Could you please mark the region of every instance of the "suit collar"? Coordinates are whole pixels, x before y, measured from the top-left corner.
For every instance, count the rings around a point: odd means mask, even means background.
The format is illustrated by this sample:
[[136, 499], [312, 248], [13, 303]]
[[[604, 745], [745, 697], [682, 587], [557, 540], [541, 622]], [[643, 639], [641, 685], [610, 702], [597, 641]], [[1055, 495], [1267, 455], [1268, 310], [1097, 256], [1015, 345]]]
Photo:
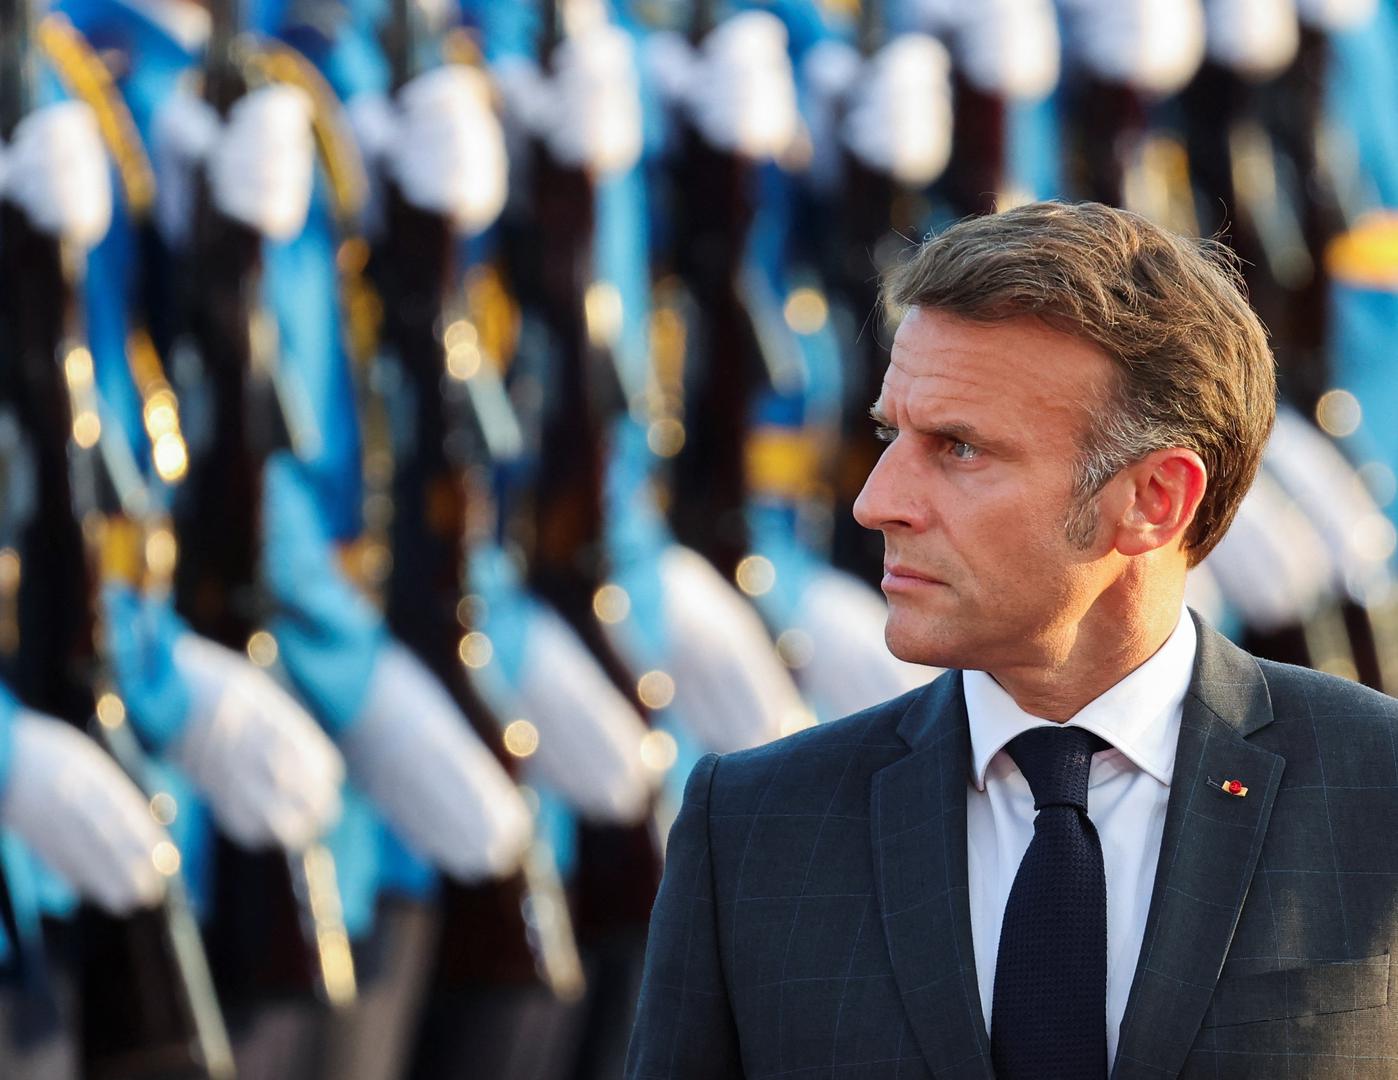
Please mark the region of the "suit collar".
[[[939, 744], [946, 736], [955, 734], [953, 730], [958, 724], [964, 729], [967, 725], [960, 671], [948, 669], [916, 696], [903, 713], [896, 726], [897, 735], [914, 751], [926, 749]], [[969, 750], [969, 734], [966, 744]]]
[[871, 794], [871, 826], [877, 892], [894, 975], [916, 1041], [938, 1080], [953, 1077], [991, 1078], [989, 1043], [981, 1011], [968, 906], [966, 834], [966, 790], [971, 747], [959, 671], [942, 675], [905, 711], [897, 730], [912, 751], [875, 774]]
[[[1139, 961], [1123, 1019], [1113, 1080], [1177, 1075], [1196, 1038], [1223, 965], [1258, 861], [1285, 762], [1282, 758], [1246, 741], [1273, 721], [1268, 687], [1255, 660], [1201, 622], [1195, 675], [1186, 699], [1158, 866]], [[1237, 779], [1248, 789], [1245, 797], [1226, 794], [1219, 785]]]
[[1231, 642], [1191, 612], [1198, 629], [1199, 643], [1194, 676], [1188, 693], [1221, 721], [1242, 737], [1247, 738], [1272, 722], [1273, 714], [1269, 689], [1255, 658]]

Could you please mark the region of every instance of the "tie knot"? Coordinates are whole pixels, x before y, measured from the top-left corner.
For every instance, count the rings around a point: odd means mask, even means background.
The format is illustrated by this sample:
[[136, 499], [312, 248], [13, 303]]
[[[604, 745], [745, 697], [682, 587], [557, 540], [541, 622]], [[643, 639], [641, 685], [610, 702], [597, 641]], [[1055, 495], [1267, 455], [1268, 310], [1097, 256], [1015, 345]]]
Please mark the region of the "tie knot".
[[1028, 782], [1034, 796], [1036, 812], [1048, 806], [1065, 805], [1087, 811], [1089, 773], [1092, 755], [1109, 746], [1104, 740], [1082, 728], [1057, 726], [1031, 728], [1010, 741], [1006, 749]]

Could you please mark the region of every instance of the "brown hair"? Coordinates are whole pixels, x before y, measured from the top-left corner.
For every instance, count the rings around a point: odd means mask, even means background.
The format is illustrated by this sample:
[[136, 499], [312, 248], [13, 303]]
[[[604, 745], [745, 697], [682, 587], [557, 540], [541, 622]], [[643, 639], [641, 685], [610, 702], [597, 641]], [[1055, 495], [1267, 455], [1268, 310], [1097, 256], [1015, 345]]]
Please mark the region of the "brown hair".
[[1247, 303], [1235, 256], [1221, 243], [1172, 235], [1138, 215], [1096, 203], [1037, 202], [996, 214], [964, 220], [929, 238], [884, 278], [883, 300], [892, 313], [914, 306], [938, 309], [979, 323], [1030, 317], [1100, 347], [1117, 367], [1118, 379], [1109, 405], [1093, 416], [1078, 465], [1076, 511], [1068, 523], [1069, 535], [1082, 544], [1095, 528], [1095, 495], [1118, 470], [1158, 449], [1177, 445], [1197, 452], [1207, 469], [1207, 490], [1184, 540], [1193, 566], [1223, 537], [1255, 476], [1275, 417], [1275, 367], [1264, 327]]

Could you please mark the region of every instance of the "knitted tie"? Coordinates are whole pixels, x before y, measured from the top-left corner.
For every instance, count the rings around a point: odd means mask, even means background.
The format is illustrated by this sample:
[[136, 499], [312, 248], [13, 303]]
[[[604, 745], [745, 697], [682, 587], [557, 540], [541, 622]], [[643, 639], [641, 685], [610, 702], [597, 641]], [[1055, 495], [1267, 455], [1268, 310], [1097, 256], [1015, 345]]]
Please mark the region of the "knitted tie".
[[1088, 1080], [1107, 1077], [1106, 1024], [1106, 907], [1104, 862], [1099, 837], [1087, 814], [1088, 779], [1092, 755], [1109, 744], [1084, 729], [1057, 726], [1033, 728], [1012, 740], [1006, 749], [1028, 782], [1035, 799], [1034, 835], [1015, 876], [1002, 923], [992, 1005], [992, 1059], [998, 1080]]

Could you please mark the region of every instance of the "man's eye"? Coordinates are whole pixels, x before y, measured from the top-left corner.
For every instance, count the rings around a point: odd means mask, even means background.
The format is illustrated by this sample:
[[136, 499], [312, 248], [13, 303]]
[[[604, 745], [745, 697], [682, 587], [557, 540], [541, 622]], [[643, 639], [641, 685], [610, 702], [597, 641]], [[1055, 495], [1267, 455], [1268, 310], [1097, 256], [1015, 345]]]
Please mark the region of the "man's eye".
[[882, 442], [891, 443], [898, 436], [898, 430], [892, 427], [880, 425], [875, 430], [875, 437]]
[[969, 461], [973, 460], [978, 456], [979, 452], [978, 448], [970, 444], [959, 441], [952, 441], [949, 448], [952, 456], [962, 461]]

